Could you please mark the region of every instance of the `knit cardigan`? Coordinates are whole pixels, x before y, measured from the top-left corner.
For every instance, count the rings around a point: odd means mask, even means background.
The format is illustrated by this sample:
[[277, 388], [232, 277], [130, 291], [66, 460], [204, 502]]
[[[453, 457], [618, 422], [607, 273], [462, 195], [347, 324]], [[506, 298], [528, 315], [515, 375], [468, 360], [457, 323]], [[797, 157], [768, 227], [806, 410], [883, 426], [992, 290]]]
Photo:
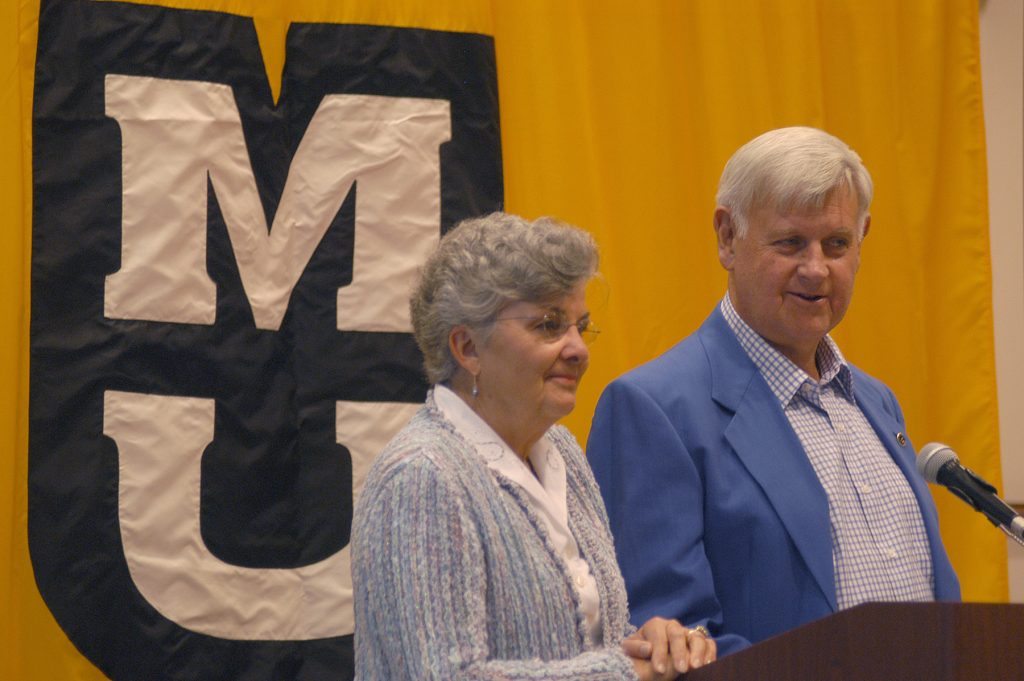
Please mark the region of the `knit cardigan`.
[[566, 463], [569, 525], [596, 581], [600, 596], [603, 646], [588, 649], [577, 596], [564, 563], [520, 487], [488, 467], [477, 451], [439, 411], [430, 393], [426, 403], [375, 460], [355, 508], [352, 531], [352, 572], [355, 608], [355, 658], [357, 679], [396, 681], [402, 679], [546, 679], [603, 680], [636, 679], [631, 661], [618, 649], [624, 637], [634, 630], [629, 623], [626, 597], [603, 504], [589, 468], [574, 437], [560, 425], [547, 431]]

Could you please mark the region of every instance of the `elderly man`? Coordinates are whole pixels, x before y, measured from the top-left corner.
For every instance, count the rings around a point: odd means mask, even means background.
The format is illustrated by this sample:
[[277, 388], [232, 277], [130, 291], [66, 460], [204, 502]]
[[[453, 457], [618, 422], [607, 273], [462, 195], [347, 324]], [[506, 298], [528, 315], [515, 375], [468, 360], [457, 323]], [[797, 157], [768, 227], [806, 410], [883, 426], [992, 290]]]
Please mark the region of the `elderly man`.
[[608, 510], [633, 617], [640, 622], [656, 613], [711, 630], [723, 655], [821, 616], [867, 601], [914, 601], [959, 599], [959, 584], [940, 539], [935, 508], [926, 486], [914, 471], [914, 453], [897, 400], [885, 385], [848, 363], [828, 333], [841, 321], [850, 302], [862, 244], [870, 225], [871, 180], [858, 155], [840, 140], [816, 128], [796, 127], [769, 131], [741, 147], [727, 163], [720, 182], [714, 219], [720, 264], [728, 271], [728, 292], [699, 329], [663, 355], [612, 382], [599, 400], [587, 451]]

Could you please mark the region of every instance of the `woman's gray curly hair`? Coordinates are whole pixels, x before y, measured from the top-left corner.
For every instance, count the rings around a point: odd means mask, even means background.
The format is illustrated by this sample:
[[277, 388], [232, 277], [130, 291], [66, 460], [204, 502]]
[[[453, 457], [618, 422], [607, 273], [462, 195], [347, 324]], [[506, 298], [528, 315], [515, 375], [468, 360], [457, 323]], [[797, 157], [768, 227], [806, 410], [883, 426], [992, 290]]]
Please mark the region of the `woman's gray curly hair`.
[[596, 272], [598, 264], [597, 246], [590, 234], [578, 228], [551, 218], [543, 217], [531, 222], [510, 214], [496, 212], [485, 216], [464, 220], [443, 236], [437, 248], [424, 264], [419, 282], [409, 302], [415, 340], [423, 354], [426, 373], [431, 383], [442, 383], [451, 379], [458, 367], [448, 345], [451, 330], [459, 324], [487, 332], [501, 310], [513, 301], [547, 302], [568, 294], [579, 284], [588, 281]]

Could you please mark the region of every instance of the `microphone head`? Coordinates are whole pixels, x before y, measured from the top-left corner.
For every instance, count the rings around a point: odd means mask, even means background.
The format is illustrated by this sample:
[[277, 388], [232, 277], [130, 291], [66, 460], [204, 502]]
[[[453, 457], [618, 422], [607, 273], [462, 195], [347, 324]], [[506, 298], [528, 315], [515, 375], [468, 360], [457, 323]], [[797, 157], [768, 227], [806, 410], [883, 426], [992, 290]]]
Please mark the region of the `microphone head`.
[[927, 482], [936, 484], [939, 471], [949, 461], [959, 461], [957, 455], [951, 448], [944, 444], [933, 442], [925, 445], [921, 448], [916, 460], [916, 466], [918, 471]]

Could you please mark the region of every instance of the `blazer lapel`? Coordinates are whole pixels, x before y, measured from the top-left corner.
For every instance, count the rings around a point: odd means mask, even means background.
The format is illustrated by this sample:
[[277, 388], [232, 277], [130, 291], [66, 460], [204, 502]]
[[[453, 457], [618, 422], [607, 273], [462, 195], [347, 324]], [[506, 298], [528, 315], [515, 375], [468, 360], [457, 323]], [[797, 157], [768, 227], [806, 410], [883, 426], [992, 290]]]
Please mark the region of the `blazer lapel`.
[[914, 452], [895, 417], [886, 412], [881, 402], [865, 390], [865, 380], [858, 381], [857, 372], [854, 372], [854, 393], [857, 404], [878, 436], [889, 454], [900, 469], [918, 498], [919, 505], [921, 505], [921, 492], [928, 493], [922, 479], [916, 471]]
[[738, 342], [718, 309], [699, 331], [712, 368], [712, 398], [735, 414], [725, 430], [726, 438], [747, 470], [763, 491], [787, 531], [825, 599], [833, 610], [837, 610], [827, 497], [799, 440], [785, 416], [776, 398]]

